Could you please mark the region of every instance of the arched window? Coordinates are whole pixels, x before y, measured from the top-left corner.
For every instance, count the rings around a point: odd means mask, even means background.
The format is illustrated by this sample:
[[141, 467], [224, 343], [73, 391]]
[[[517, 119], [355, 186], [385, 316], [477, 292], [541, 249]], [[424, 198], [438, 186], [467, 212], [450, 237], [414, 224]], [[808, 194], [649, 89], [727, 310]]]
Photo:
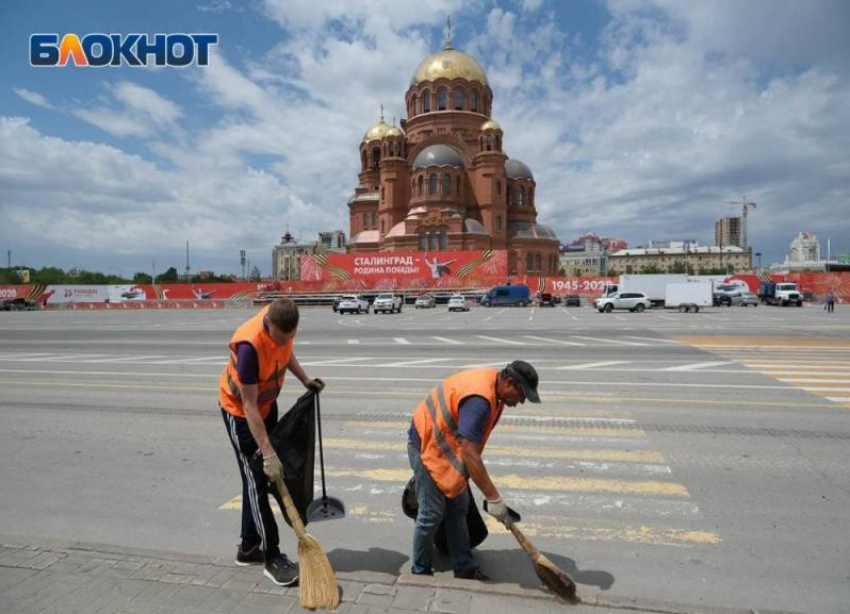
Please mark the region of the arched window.
[[430, 112], [430, 90], [425, 90], [423, 94], [423, 112]]
[[372, 151], [372, 168], [376, 170], [379, 166], [380, 160], [381, 155], [380, 148], [376, 147]]
[[513, 202], [513, 191], [512, 186], [508, 183], [507, 190], [507, 205], [511, 207], [514, 203]]
[[443, 111], [441, 110], [446, 110], [447, 106], [447, 94], [445, 89], [441, 88], [437, 92], [438, 100], [438, 110]]
[[442, 196], [451, 196], [451, 176], [445, 173], [442, 178], [442, 190], [441, 192]]
[[369, 226], [368, 221], [369, 223], [369, 214], [367, 213], [363, 213], [363, 217], [362, 228], [366, 230]]
[[535, 258], [536, 268], [537, 272], [541, 270], [541, 255], [537, 254]]
[[526, 270], [528, 271], [532, 271], [533, 269], [533, 257], [531, 253], [527, 254], [526, 263]]
[[428, 248], [428, 236], [426, 232], [419, 232], [419, 251], [426, 251]]
[[501, 187], [501, 183], [500, 181], [496, 181], [496, 194], [497, 196], [501, 196], [501, 191], [502, 193]]
[[439, 231], [440, 250], [444, 251], [447, 250], [447, 231], [444, 229]]
[[476, 112], [477, 112], [478, 108], [478, 94], [477, 90], [473, 90], [471, 94], [471, 111]]
[[496, 230], [497, 232], [501, 232], [502, 228], [502, 220], [501, 216], [496, 216]]
[[377, 213], [373, 212], [371, 215], [372, 228], [377, 228]]
[[464, 94], [462, 90], [456, 89], [454, 92], [454, 106], [455, 110], [462, 110], [464, 102]]
[[385, 232], [385, 226], [386, 220], [382, 218], [381, 221], [381, 226], [380, 230], [381, 234], [384, 234]]
[[493, 147], [493, 135], [489, 132], [486, 136], [486, 150], [488, 151], [492, 151]]
[[438, 185], [438, 179], [437, 174], [433, 173], [429, 177], [428, 195], [431, 196], [437, 195]]
[[380, 198], [382, 202], [385, 198], [385, 186], [382, 186], [381, 189], [381, 194]]
[[456, 194], [459, 198], [461, 194], [461, 180], [460, 176], [457, 176], [456, 181]]
[[418, 179], [418, 196], [423, 196], [424, 176], [420, 175]]
[[522, 207], [524, 205], [525, 195], [525, 190], [524, 186], [519, 186], [518, 197], [518, 206]]
[[415, 94], [413, 94], [411, 98], [410, 111], [410, 115], [413, 116], [416, 114], [416, 110], [417, 98]]
[[429, 232], [429, 251], [438, 251], [439, 247], [439, 232]]

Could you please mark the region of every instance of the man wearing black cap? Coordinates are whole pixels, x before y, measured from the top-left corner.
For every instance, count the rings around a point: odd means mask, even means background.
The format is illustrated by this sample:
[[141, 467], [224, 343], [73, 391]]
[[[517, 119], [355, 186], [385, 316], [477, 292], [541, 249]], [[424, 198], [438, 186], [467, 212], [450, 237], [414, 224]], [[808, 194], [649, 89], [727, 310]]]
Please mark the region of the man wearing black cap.
[[487, 511], [502, 523], [508, 518], [508, 508], [494, 485], [480, 456], [491, 433], [500, 418], [505, 405], [512, 407], [527, 400], [536, 403], [540, 402], [537, 390], [538, 376], [534, 368], [526, 362], [517, 359], [501, 370], [488, 368], [463, 371], [450, 376], [429, 393], [416, 409], [408, 436], [409, 461], [414, 472], [418, 509], [414, 533], [412, 574], [431, 575], [434, 537], [439, 526], [445, 516], [447, 542], [453, 563], [455, 577], [482, 580], [489, 579], [474, 565], [466, 519], [469, 502], [468, 480], [472, 479], [487, 499]]

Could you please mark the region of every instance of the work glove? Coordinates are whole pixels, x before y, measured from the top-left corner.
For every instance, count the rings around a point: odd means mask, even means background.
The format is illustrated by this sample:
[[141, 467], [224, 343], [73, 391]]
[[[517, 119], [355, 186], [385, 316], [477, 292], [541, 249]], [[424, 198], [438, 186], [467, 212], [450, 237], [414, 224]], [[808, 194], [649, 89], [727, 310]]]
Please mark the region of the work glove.
[[283, 465], [276, 454], [263, 457], [263, 470], [265, 474], [270, 480], [275, 481], [278, 477], [283, 480], [284, 474]]
[[305, 387], [312, 391], [317, 392], [321, 392], [325, 387], [325, 383], [320, 378], [316, 378], [308, 381], [305, 385]]
[[487, 500], [487, 512], [503, 524], [507, 521], [509, 513], [508, 508], [506, 504], [501, 497], [494, 500]]

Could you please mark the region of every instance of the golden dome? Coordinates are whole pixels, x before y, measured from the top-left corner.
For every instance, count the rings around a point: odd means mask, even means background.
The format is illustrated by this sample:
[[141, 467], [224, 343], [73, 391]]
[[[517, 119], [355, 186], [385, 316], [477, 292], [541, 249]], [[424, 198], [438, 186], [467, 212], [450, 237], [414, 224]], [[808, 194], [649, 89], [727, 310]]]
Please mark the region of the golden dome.
[[397, 128], [386, 123], [382, 117], [380, 121], [367, 130], [362, 139], [362, 143], [366, 143], [374, 140], [378, 140], [382, 139], [390, 133], [390, 131]]
[[502, 129], [498, 122], [492, 119], [490, 119], [482, 124], [480, 128], [482, 131], [491, 130], [498, 131], [502, 132]]
[[391, 125], [385, 136], [403, 137], [405, 133], [402, 129], [394, 125]]
[[417, 68], [409, 85], [414, 86], [425, 81], [434, 81], [441, 78], [452, 80], [457, 78], [478, 82], [485, 86], [489, 86], [485, 72], [479, 63], [471, 56], [451, 48], [446, 48], [439, 52], [426, 57]]

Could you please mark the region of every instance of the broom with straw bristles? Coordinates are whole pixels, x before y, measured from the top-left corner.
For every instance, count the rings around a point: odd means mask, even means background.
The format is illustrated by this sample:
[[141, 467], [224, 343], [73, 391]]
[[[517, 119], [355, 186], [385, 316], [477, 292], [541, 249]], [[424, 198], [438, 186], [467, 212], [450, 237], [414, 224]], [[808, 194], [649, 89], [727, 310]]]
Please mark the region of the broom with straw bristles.
[[509, 517], [504, 524], [512, 533], [531, 560], [537, 576], [542, 582], [561, 598], [573, 604], [579, 603], [580, 599], [576, 593], [576, 586], [573, 580], [535, 547], [525, 536]]
[[291, 523], [298, 540], [299, 564], [299, 599], [301, 606], [310, 609], [325, 609], [332, 610], [337, 608], [339, 604], [339, 592], [333, 569], [320, 543], [313, 537], [307, 533], [300, 516], [282, 479], [279, 475], [273, 481], [284, 502], [285, 512]]

